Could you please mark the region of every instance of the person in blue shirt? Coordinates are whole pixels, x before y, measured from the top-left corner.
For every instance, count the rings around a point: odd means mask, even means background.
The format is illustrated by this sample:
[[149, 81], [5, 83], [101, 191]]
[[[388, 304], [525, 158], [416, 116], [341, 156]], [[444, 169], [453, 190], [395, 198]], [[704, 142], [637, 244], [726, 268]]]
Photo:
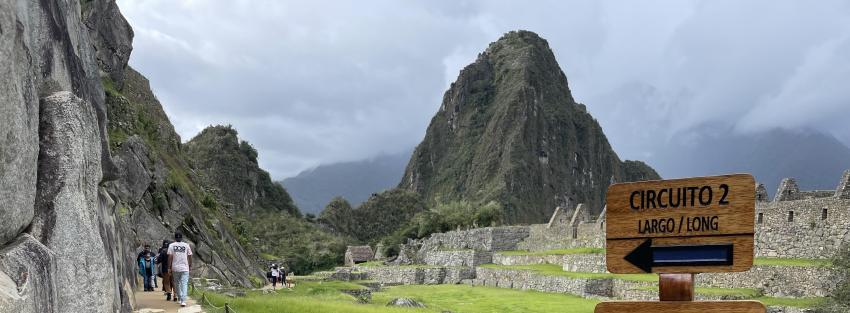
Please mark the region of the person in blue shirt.
[[144, 291], [154, 291], [154, 287], [156, 276], [155, 277], [156, 270], [155, 261], [151, 252], [146, 252], [139, 260], [139, 274], [143, 277], [144, 281]]

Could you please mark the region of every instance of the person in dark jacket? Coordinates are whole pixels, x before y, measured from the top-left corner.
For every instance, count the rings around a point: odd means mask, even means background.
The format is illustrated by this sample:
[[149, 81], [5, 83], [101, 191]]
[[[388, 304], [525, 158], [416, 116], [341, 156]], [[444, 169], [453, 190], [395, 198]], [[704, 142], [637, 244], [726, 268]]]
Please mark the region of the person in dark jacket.
[[[137, 255], [136, 264], [141, 267], [139, 267], [139, 272], [141, 275], [142, 271], [141, 272], [142, 268], [141, 266], [143, 258], [144, 260], [145, 255], [152, 253], [151, 248], [149, 244], [145, 244], [142, 251]], [[145, 288], [145, 291], [147, 291], [147, 288]]]
[[[168, 247], [171, 242], [168, 240], [163, 240], [162, 245], [158, 252], [156, 263], [160, 265], [159, 270], [159, 276], [162, 277], [162, 289], [165, 294], [167, 301], [171, 301], [173, 292], [173, 284], [171, 278], [171, 274], [168, 269]], [[175, 299], [176, 302], [176, 296]]]

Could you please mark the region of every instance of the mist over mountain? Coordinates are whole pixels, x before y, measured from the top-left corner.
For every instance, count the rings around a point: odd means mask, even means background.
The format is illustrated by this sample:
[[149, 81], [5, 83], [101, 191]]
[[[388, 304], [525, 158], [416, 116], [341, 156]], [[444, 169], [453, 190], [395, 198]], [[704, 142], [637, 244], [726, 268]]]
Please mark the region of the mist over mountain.
[[791, 130], [775, 129], [770, 131], [751, 134], [741, 134], [730, 131], [702, 131], [698, 135], [679, 138], [675, 138], [665, 145], [661, 145], [657, 151], [648, 161], [664, 178], [699, 176], [739, 172], [753, 173], [759, 183], [764, 183], [769, 193], [773, 194], [782, 178], [794, 176], [802, 189], [834, 189], [843, 170], [850, 168], [850, 149], [834, 137], [820, 132], [808, 130]]
[[315, 168], [301, 172], [297, 176], [284, 179], [282, 183], [289, 192], [297, 205], [304, 214], [309, 213], [318, 214], [335, 196], [340, 196], [346, 199], [352, 206], [356, 206], [367, 200], [371, 195], [396, 186], [404, 173], [404, 169], [412, 153], [412, 148], [404, 152], [395, 154], [385, 154], [372, 158], [364, 160], [321, 165]]

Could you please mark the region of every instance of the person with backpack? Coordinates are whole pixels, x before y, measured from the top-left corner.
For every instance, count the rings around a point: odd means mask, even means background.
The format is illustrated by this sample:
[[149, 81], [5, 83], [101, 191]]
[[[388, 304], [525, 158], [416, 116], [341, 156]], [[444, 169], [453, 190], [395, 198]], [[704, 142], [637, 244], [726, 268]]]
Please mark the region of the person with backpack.
[[[162, 279], [162, 290], [165, 294], [167, 302], [172, 300], [172, 294], [174, 290], [171, 275], [169, 271], [168, 254], [168, 247], [171, 242], [168, 240], [163, 240], [162, 245], [158, 252], [156, 263], [160, 265], [159, 270], [159, 275]], [[175, 302], [177, 297], [175, 296]]]
[[171, 273], [175, 291], [181, 306], [185, 308], [187, 297], [189, 276], [189, 272], [192, 266], [192, 250], [189, 244], [182, 241], [183, 239], [182, 233], [176, 231], [175, 236], [175, 241], [168, 246], [167, 256], [168, 255], [169, 272]]

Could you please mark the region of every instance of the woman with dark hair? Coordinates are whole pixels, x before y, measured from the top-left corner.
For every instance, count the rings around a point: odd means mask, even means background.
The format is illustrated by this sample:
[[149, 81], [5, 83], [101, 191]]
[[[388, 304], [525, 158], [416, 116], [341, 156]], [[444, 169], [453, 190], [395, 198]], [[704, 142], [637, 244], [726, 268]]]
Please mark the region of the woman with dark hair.
[[[165, 294], [167, 302], [172, 300], [172, 295], [174, 291], [173, 284], [169, 270], [168, 257], [168, 247], [171, 242], [168, 240], [163, 240], [162, 245], [158, 252], [156, 263], [160, 265], [159, 270], [159, 275], [162, 279], [162, 289]], [[177, 301], [177, 297], [175, 295], [174, 299]]]

